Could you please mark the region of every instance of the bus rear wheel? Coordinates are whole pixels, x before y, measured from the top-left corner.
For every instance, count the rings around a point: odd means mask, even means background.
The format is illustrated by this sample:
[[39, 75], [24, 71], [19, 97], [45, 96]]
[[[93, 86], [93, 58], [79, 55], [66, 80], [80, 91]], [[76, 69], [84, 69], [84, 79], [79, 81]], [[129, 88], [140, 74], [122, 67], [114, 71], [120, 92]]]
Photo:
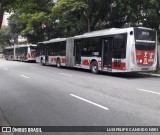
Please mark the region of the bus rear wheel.
[[45, 63], [43, 59], [41, 59], [41, 65], [44, 66], [45, 66]]
[[91, 64], [90, 68], [92, 73], [95, 74], [97, 74], [99, 72], [98, 67], [98, 63], [95, 61], [94, 60]]
[[57, 65], [58, 68], [61, 68], [61, 62], [59, 57], [57, 60], [56, 66]]

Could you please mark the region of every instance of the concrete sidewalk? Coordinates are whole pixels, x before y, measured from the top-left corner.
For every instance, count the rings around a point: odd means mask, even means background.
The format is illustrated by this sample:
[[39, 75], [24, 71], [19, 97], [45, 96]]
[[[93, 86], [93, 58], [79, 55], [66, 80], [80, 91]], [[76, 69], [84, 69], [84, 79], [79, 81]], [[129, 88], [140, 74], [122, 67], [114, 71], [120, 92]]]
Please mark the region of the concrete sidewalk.
[[[10, 126], [6, 120], [5, 119], [0, 109], [0, 126]], [[1, 133], [0, 131], [0, 135], [15, 135], [12, 133]]]
[[139, 74], [152, 76], [156, 77], [160, 77], [160, 74], [150, 73], [140, 72]]

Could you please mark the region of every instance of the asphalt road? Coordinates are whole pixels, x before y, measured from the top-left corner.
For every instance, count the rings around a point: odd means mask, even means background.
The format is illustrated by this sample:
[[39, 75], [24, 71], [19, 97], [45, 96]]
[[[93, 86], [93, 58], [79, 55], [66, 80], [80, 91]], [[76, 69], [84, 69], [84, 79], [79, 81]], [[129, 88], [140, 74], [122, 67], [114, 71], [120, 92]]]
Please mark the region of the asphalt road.
[[[131, 74], [115, 74], [101, 73], [98, 75], [91, 74], [88, 70], [72, 69], [65, 68], [59, 69], [53, 66], [42, 66], [36, 63], [24, 63], [16, 61], [7, 61], [0, 58], [0, 108], [7, 122], [12, 126], [160, 126], [160, 77], [153, 77], [145, 75]], [[160, 133], [42, 133], [49, 135], [84, 135], [102, 135], [100, 134], [111, 135], [157, 135]], [[21, 135], [23, 133], [17, 133], [17, 135]]]

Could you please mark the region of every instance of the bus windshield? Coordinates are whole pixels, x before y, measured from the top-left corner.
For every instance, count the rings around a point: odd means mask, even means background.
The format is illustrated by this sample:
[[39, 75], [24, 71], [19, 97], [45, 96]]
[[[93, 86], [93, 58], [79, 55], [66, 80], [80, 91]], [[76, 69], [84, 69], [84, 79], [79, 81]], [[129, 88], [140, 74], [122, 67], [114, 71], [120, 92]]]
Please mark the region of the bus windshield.
[[156, 31], [152, 30], [143, 29], [135, 28], [134, 31], [135, 41], [135, 45], [137, 50], [154, 50], [156, 46]]

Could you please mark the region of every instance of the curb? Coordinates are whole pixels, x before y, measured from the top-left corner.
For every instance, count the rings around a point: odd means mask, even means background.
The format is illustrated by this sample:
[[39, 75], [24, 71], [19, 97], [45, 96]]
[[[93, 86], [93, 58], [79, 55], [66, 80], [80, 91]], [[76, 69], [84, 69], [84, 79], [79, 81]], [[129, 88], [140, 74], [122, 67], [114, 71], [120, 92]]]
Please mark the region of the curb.
[[160, 74], [156, 74], [148, 73], [139, 73], [139, 74], [152, 76], [156, 77], [160, 77]]

